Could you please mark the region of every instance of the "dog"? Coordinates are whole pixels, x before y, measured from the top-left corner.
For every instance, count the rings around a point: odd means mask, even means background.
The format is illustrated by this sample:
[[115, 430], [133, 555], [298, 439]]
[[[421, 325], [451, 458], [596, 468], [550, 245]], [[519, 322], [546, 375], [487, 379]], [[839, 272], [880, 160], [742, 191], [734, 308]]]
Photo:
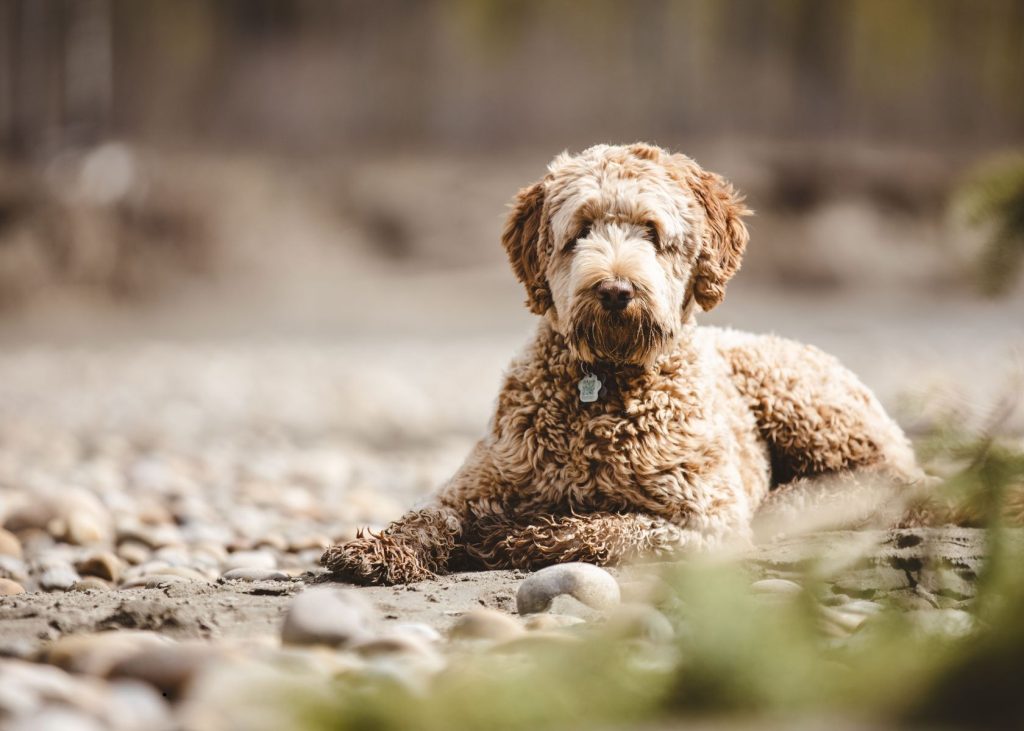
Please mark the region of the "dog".
[[646, 556], [660, 557], [750, 540], [755, 513], [770, 513], [776, 494], [811, 494], [824, 476], [882, 476], [899, 484], [916, 484], [922, 476], [909, 441], [866, 386], [832, 357], [815, 348], [784, 339], [696, 325], [696, 316], [717, 306], [740, 265], [749, 237], [744, 218], [751, 213], [731, 184], [684, 155], [641, 143], [626, 146], [597, 145], [577, 154], [555, 157], [542, 180], [518, 192], [501, 238], [516, 277], [526, 288], [528, 308], [540, 318], [531, 341], [507, 370], [488, 430], [452, 479], [424, 507], [409, 512], [379, 533], [364, 533], [325, 552], [320, 562], [338, 579], [360, 584], [410, 583], [455, 570], [538, 567], [574, 560], [606, 566]]

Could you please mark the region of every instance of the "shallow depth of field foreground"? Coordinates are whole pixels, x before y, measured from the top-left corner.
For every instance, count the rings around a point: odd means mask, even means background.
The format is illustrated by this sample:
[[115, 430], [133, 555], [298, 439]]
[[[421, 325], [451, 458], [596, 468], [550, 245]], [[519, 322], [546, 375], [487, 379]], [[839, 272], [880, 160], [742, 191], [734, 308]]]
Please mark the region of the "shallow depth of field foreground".
[[[875, 729], [1020, 728], [1024, 722], [1024, 137], [1024, 10], [1015, 0], [743, 3], [737, 0], [538, 1], [102, 0], [0, 0], [0, 358], [0, 729], [16, 731], [326, 731], [330, 729]], [[736, 185], [753, 211], [746, 257], [719, 305], [697, 322], [790, 338], [825, 349], [861, 378], [908, 435], [942, 505], [955, 506], [957, 525], [894, 529], [882, 520], [836, 531], [809, 512], [752, 546], [679, 560], [448, 574], [407, 585], [360, 587], [333, 580], [318, 563], [325, 549], [386, 526], [444, 485], [486, 431], [505, 368], [536, 326], [500, 241], [509, 203], [560, 151], [639, 139], [687, 154]]]

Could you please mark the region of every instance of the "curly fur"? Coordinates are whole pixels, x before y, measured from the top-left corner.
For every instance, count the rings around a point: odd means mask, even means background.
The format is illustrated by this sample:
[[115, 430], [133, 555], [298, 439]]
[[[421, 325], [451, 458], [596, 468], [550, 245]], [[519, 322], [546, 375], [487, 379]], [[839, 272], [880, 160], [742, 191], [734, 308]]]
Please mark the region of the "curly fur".
[[[755, 516], [763, 505], [758, 531], [776, 532], [813, 498], [837, 505], [874, 495], [864, 477], [886, 477], [886, 484], [909, 485], [923, 478], [907, 440], [864, 384], [831, 357], [814, 348], [780, 338], [696, 326], [695, 313], [718, 305], [748, 242], [743, 201], [730, 185], [686, 157], [639, 143], [626, 147], [599, 145], [576, 156], [557, 156], [543, 180], [518, 192], [502, 238], [514, 272], [527, 291], [527, 306], [542, 318], [533, 338], [506, 373], [488, 432], [429, 507], [409, 513], [378, 534], [369, 533], [327, 551], [321, 562], [339, 578], [357, 583], [384, 584], [410, 582], [455, 569], [515, 567], [529, 569], [567, 560], [607, 564], [749, 541]], [[603, 308], [596, 287], [609, 279], [629, 281], [637, 295], [623, 310]], [[598, 401], [582, 403], [577, 385], [587, 374], [596, 374], [604, 384]], [[862, 505], [857, 519], [877, 509]]]

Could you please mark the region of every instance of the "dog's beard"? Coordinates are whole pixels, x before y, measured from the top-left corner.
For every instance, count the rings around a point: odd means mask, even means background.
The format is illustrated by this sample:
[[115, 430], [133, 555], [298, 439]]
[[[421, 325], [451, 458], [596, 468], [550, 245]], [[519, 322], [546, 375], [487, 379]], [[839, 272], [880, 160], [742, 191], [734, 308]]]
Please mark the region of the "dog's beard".
[[592, 296], [580, 299], [573, 309], [570, 321], [571, 325], [568, 337], [569, 344], [579, 359], [585, 362], [605, 362], [616, 364], [647, 365], [663, 352], [672, 339], [672, 329], [657, 319], [646, 302], [638, 298], [622, 311], [607, 311]]

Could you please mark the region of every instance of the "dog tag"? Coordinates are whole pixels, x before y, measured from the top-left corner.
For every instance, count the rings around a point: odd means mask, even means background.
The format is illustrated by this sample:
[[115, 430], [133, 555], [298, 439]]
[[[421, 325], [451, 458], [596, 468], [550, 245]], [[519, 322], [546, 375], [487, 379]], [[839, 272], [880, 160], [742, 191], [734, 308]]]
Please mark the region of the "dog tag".
[[585, 375], [578, 383], [578, 387], [580, 392], [580, 400], [585, 403], [589, 403], [594, 402], [598, 399], [602, 384], [600, 380], [593, 374]]

